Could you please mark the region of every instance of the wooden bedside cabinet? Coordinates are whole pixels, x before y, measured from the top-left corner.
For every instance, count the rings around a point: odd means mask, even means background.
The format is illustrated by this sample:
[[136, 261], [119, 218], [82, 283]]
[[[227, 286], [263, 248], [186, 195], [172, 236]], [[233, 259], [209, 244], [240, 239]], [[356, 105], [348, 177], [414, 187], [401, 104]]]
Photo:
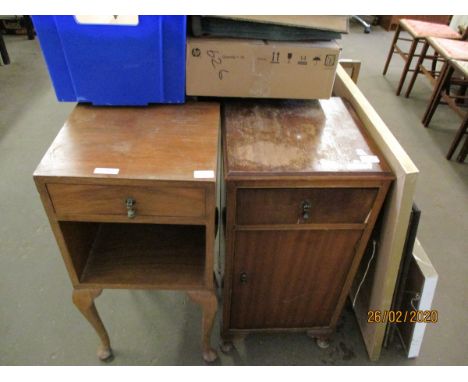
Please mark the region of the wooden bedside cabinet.
[[71, 114], [34, 173], [34, 178], [74, 288], [73, 302], [95, 329], [102, 342], [98, 355], [100, 359], [108, 359], [112, 354], [109, 338], [95, 307], [94, 300], [104, 288], [127, 289], [158, 289], [187, 291], [190, 297], [203, 307], [203, 356], [206, 361], [213, 361], [217, 356], [210, 344], [210, 337], [217, 306], [217, 301], [213, 281], [216, 202], [215, 198], [220, 112], [218, 103], [190, 103], [183, 105], [163, 105], [140, 108], [112, 108], [78, 105]]
[[226, 200], [224, 298], [222, 334], [225, 351], [229, 350], [232, 337], [256, 331], [307, 331], [310, 336], [318, 338], [319, 345], [325, 346], [336, 325], [361, 258], [393, 177], [390, 169], [380, 152], [365, 132], [351, 107], [340, 98], [317, 101], [258, 101], [228, 102], [224, 105], [222, 128], [223, 132], [225, 196]]

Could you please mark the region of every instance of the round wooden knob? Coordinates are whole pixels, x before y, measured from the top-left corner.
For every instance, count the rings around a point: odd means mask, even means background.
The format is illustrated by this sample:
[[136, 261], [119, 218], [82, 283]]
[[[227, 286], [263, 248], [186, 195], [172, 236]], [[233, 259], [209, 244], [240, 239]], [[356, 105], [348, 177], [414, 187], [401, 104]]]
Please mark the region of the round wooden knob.
[[247, 274], [244, 272], [242, 272], [240, 276], [240, 282], [242, 283], [246, 283], [247, 281]]

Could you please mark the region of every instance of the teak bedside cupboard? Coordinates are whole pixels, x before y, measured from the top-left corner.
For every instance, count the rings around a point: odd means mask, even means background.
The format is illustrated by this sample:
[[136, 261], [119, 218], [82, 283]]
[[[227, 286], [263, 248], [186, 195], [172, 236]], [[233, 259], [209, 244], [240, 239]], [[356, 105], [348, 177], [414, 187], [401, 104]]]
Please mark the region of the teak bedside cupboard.
[[225, 251], [224, 298], [222, 333], [225, 351], [230, 350], [232, 338], [256, 331], [307, 331], [321, 346], [325, 346], [336, 325], [358, 266], [393, 177], [391, 170], [377, 147], [366, 133], [360, 121], [350, 106], [339, 97], [327, 100], [313, 101], [268, 101], [250, 100], [225, 102], [222, 123], [226, 207], [224, 228], [226, 237]]
[[142, 108], [115, 108], [78, 105], [71, 114], [34, 173], [34, 178], [56, 239], [73, 285], [73, 302], [98, 333], [102, 343], [98, 353], [99, 358], [106, 359], [112, 355], [109, 337], [94, 305], [94, 300], [104, 288], [127, 289], [158, 289], [187, 291], [190, 297], [203, 307], [202, 331], [203, 357], [208, 362], [213, 361], [217, 356], [210, 344], [210, 337], [217, 306], [217, 301], [213, 281], [216, 203], [215, 197], [220, 113], [219, 103], [198, 102], [181, 105], [161, 105]]

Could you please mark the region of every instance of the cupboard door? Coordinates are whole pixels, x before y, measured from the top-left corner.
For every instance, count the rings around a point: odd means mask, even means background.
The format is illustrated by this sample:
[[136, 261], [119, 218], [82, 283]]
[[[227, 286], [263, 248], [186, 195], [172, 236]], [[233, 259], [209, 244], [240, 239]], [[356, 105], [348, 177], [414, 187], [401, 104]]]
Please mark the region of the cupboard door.
[[356, 245], [362, 234], [361, 230], [303, 230], [287, 231], [278, 230], [256, 231], [237, 231], [234, 259], [234, 271], [232, 283], [231, 316], [230, 328], [235, 329], [325, 327], [329, 326], [354, 256]]

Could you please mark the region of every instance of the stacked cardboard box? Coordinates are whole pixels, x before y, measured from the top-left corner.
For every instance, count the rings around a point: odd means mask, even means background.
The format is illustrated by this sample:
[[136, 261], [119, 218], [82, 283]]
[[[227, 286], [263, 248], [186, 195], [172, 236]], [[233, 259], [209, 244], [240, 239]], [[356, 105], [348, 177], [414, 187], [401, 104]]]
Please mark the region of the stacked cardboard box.
[[[208, 29], [208, 37], [189, 37], [187, 42], [186, 93], [191, 96], [208, 96], [231, 97], [305, 99], [325, 99], [331, 96], [340, 50], [339, 46], [334, 39], [322, 40], [328, 36], [335, 37], [348, 30], [346, 17], [304, 16], [230, 16], [225, 29], [220, 24]], [[204, 36], [198, 21], [195, 27], [192, 21], [192, 34]], [[269, 33], [279, 41], [256, 39]], [[237, 33], [232, 26], [232, 19], [240, 22]], [[228, 27], [233, 38], [227, 38]], [[321, 40], [311, 40], [315, 34]], [[267, 25], [275, 25], [273, 29], [268, 29]], [[247, 33], [254, 38], [245, 38]], [[248, 24], [256, 24], [257, 28]], [[240, 36], [244, 38], [234, 38]]]

